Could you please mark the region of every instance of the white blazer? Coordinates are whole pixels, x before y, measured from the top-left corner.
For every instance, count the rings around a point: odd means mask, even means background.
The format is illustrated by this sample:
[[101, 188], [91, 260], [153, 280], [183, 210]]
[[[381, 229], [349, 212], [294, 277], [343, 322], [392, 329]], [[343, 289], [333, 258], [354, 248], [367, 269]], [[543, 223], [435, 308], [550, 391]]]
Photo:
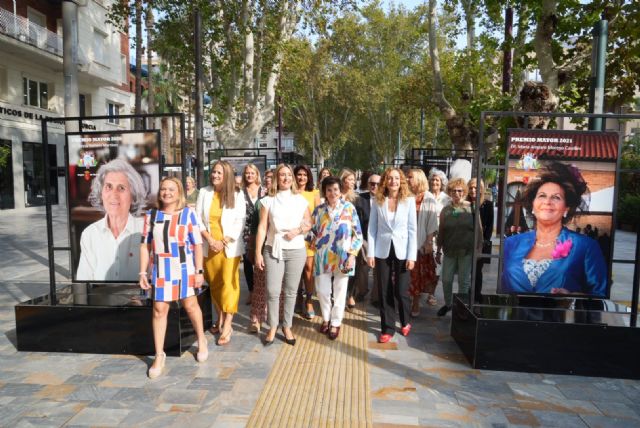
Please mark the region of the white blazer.
[[[223, 207], [221, 218], [221, 223], [223, 234], [233, 239], [225, 248], [225, 255], [229, 258], [241, 256], [244, 252], [244, 243], [242, 238], [242, 234], [245, 223], [246, 215], [246, 206], [243, 192], [239, 191], [235, 193], [235, 207], [232, 209]], [[202, 230], [210, 231], [209, 217], [212, 200], [215, 192], [211, 185], [199, 190], [196, 206], [196, 213]], [[206, 257], [208, 253], [208, 244], [206, 240], [203, 240], [203, 253]]]
[[410, 260], [415, 261], [417, 257], [417, 225], [415, 197], [408, 197], [403, 201], [399, 201], [397, 207], [395, 215], [395, 220], [393, 224], [388, 216], [392, 214], [387, 211], [388, 198], [385, 198], [383, 205], [378, 204], [377, 200], [372, 197], [372, 203], [368, 229], [368, 243], [367, 256], [384, 259], [388, 258], [392, 242], [396, 257], [400, 260]]

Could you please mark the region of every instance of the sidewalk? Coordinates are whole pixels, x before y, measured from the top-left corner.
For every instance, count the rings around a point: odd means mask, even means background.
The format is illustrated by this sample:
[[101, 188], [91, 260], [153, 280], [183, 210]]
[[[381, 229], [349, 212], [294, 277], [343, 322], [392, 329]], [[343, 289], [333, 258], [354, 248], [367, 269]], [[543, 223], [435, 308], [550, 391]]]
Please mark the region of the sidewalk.
[[[407, 339], [397, 333], [390, 344], [376, 344], [379, 322], [377, 311], [369, 305], [361, 305], [344, 328], [338, 343], [332, 343], [313, 330], [319, 319], [313, 324], [296, 316], [294, 323], [299, 341], [293, 348], [277, 340], [273, 346], [264, 348], [258, 337], [247, 333], [248, 307], [244, 305], [246, 286], [242, 284], [240, 313], [235, 317], [234, 334], [229, 345], [220, 348], [208, 332], [210, 358], [205, 364], [197, 364], [191, 351], [178, 358], [168, 358], [166, 374], [151, 382], [145, 374], [150, 359], [146, 357], [55, 353], [18, 353], [15, 348], [14, 304], [48, 292], [48, 272], [44, 215], [34, 214], [22, 218], [0, 217], [0, 322], [0, 426], [138, 426], [241, 427], [252, 422], [253, 426], [281, 426], [260, 423], [259, 409], [267, 405], [266, 398], [286, 397], [292, 385], [297, 387], [296, 405], [275, 407], [280, 416], [290, 421], [305, 405], [328, 409], [303, 426], [345, 426], [349, 415], [359, 418], [349, 423], [366, 426], [503, 427], [509, 426], [622, 427], [640, 426], [640, 381], [476, 370], [471, 369], [449, 334], [450, 315], [441, 319], [434, 315], [439, 306], [424, 307]], [[366, 389], [359, 399], [347, 402], [335, 395], [320, 394], [320, 384], [327, 392], [349, 383], [348, 378], [334, 376], [328, 381], [325, 374], [337, 374], [338, 364], [351, 362], [353, 357], [353, 367], [365, 367]], [[62, 282], [68, 273], [68, 257], [60, 251], [56, 256], [57, 277]], [[66, 232], [64, 213], [57, 213], [54, 221], [56, 238], [64, 240]], [[632, 235], [619, 234], [618, 249], [628, 253], [633, 247]], [[485, 276], [488, 284], [495, 278], [498, 264], [494, 261]], [[625, 287], [619, 286], [620, 299], [631, 299]], [[616, 285], [622, 282], [625, 272], [616, 268]], [[362, 337], [357, 346], [346, 338], [349, 334]], [[350, 406], [363, 405], [368, 412], [356, 411]], [[307, 367], [323, 368], [326, 372], [308, 371]], [[285, 373], [290, 373], [291, 379], [280, 383]], [[339, 360], [327, 360], [327, 352]]]

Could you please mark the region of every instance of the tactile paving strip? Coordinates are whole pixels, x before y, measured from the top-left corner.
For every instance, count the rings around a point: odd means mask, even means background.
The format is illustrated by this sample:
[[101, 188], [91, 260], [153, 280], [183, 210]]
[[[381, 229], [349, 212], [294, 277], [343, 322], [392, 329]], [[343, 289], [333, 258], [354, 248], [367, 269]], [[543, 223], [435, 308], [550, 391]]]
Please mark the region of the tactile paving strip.
[[298, 318], [294, 320], [293, 332], [297, 339], [296, 346], [290, 346], [281, 341], [283, 335], [279, 330], [276, 340], [282, 343], [280, 353], [247, 425], [249, 427], [372, 427], [371, 404], [367, 358], [367, 339], [365, 313], [360, 304], [352, 312], [346, 312], [338, 340], [332, 341], [317, 331], [322, 317], [316, 316], [313, 322]]

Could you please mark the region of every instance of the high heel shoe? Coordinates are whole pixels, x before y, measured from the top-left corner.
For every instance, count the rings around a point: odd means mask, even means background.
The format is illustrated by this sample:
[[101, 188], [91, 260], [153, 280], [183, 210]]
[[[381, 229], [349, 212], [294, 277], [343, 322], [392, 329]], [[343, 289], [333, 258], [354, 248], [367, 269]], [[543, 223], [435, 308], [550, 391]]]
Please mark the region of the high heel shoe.
[[214, 323], [210, 329], [210, 333], [214, 335], [219, 334], [220, 332], [220, 326]]
[[338, 338], [340, 331], [340, 326], [332, 326], [330, 330], [329, 329], [328, 338], [331, 340], [335, 340]]
[[289, 345], [294, 346], [296, 343], [296, 338], [294, 337], [290, 339], [288, 338], [287, 337], [284, 327], [282, 330], [285, 339], [285, 343], [286, 343]]
[[200, 346], [198, 351], [196, 354], [196, 360], [200, 363], [207, 361], [209, 355], [208, 348], [208, 344], [209, 343], [205, 342], [204, 349], [203, 351], [200, 351]]
[[[166, 353], [162, 352], [164, 353], [158, 354], [156, 354], [155, 360], [151, 367], [149, 368], [148, 372], [148, 376], [150, 379], [154, 379], [160, 376], [162, 373], [164, 369], [166, 358]], [[157, 363], [157, 367], [153, 367], [153, 364], [155, 364]]]
[[266, 347], [272, 345], [274, 342], [275, 336], [275, 332], [269, 341], [268, 337], [269, 335], [268, 333], [266, 337], [265, 338], [263, 344]]
[[259, 322], [253, 322], [249, 327], [248, 331], [250, 332], [248, 333], [254, 334], [259, 333], [261, 329], [261, 323]]

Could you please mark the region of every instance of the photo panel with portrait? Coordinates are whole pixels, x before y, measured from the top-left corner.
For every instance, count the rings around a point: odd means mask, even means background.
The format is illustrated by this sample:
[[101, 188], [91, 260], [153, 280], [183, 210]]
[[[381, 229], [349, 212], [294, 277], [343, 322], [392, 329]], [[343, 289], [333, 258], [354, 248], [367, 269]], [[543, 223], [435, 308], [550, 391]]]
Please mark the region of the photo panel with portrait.
[[155, 206], [160, 177], [160, 131], [115, 131], [109, 132], [67, 133], [69, 227], [70, 231], [72, 264], [72, 281], [77, 282], [114, 282], [118, 283], [137, 282], [139, 270], [139, 250], [144, 210]]
[[610, 296], [612, 244], [614, 230], [615, 194], [620, 137], [617, 132], [538, 130], [513, 129], [508, 131], [508, 158], [503, 226], [504, 243], [502, 254], [502, 269], [499, 293], [589, 296], [603, 298]]

